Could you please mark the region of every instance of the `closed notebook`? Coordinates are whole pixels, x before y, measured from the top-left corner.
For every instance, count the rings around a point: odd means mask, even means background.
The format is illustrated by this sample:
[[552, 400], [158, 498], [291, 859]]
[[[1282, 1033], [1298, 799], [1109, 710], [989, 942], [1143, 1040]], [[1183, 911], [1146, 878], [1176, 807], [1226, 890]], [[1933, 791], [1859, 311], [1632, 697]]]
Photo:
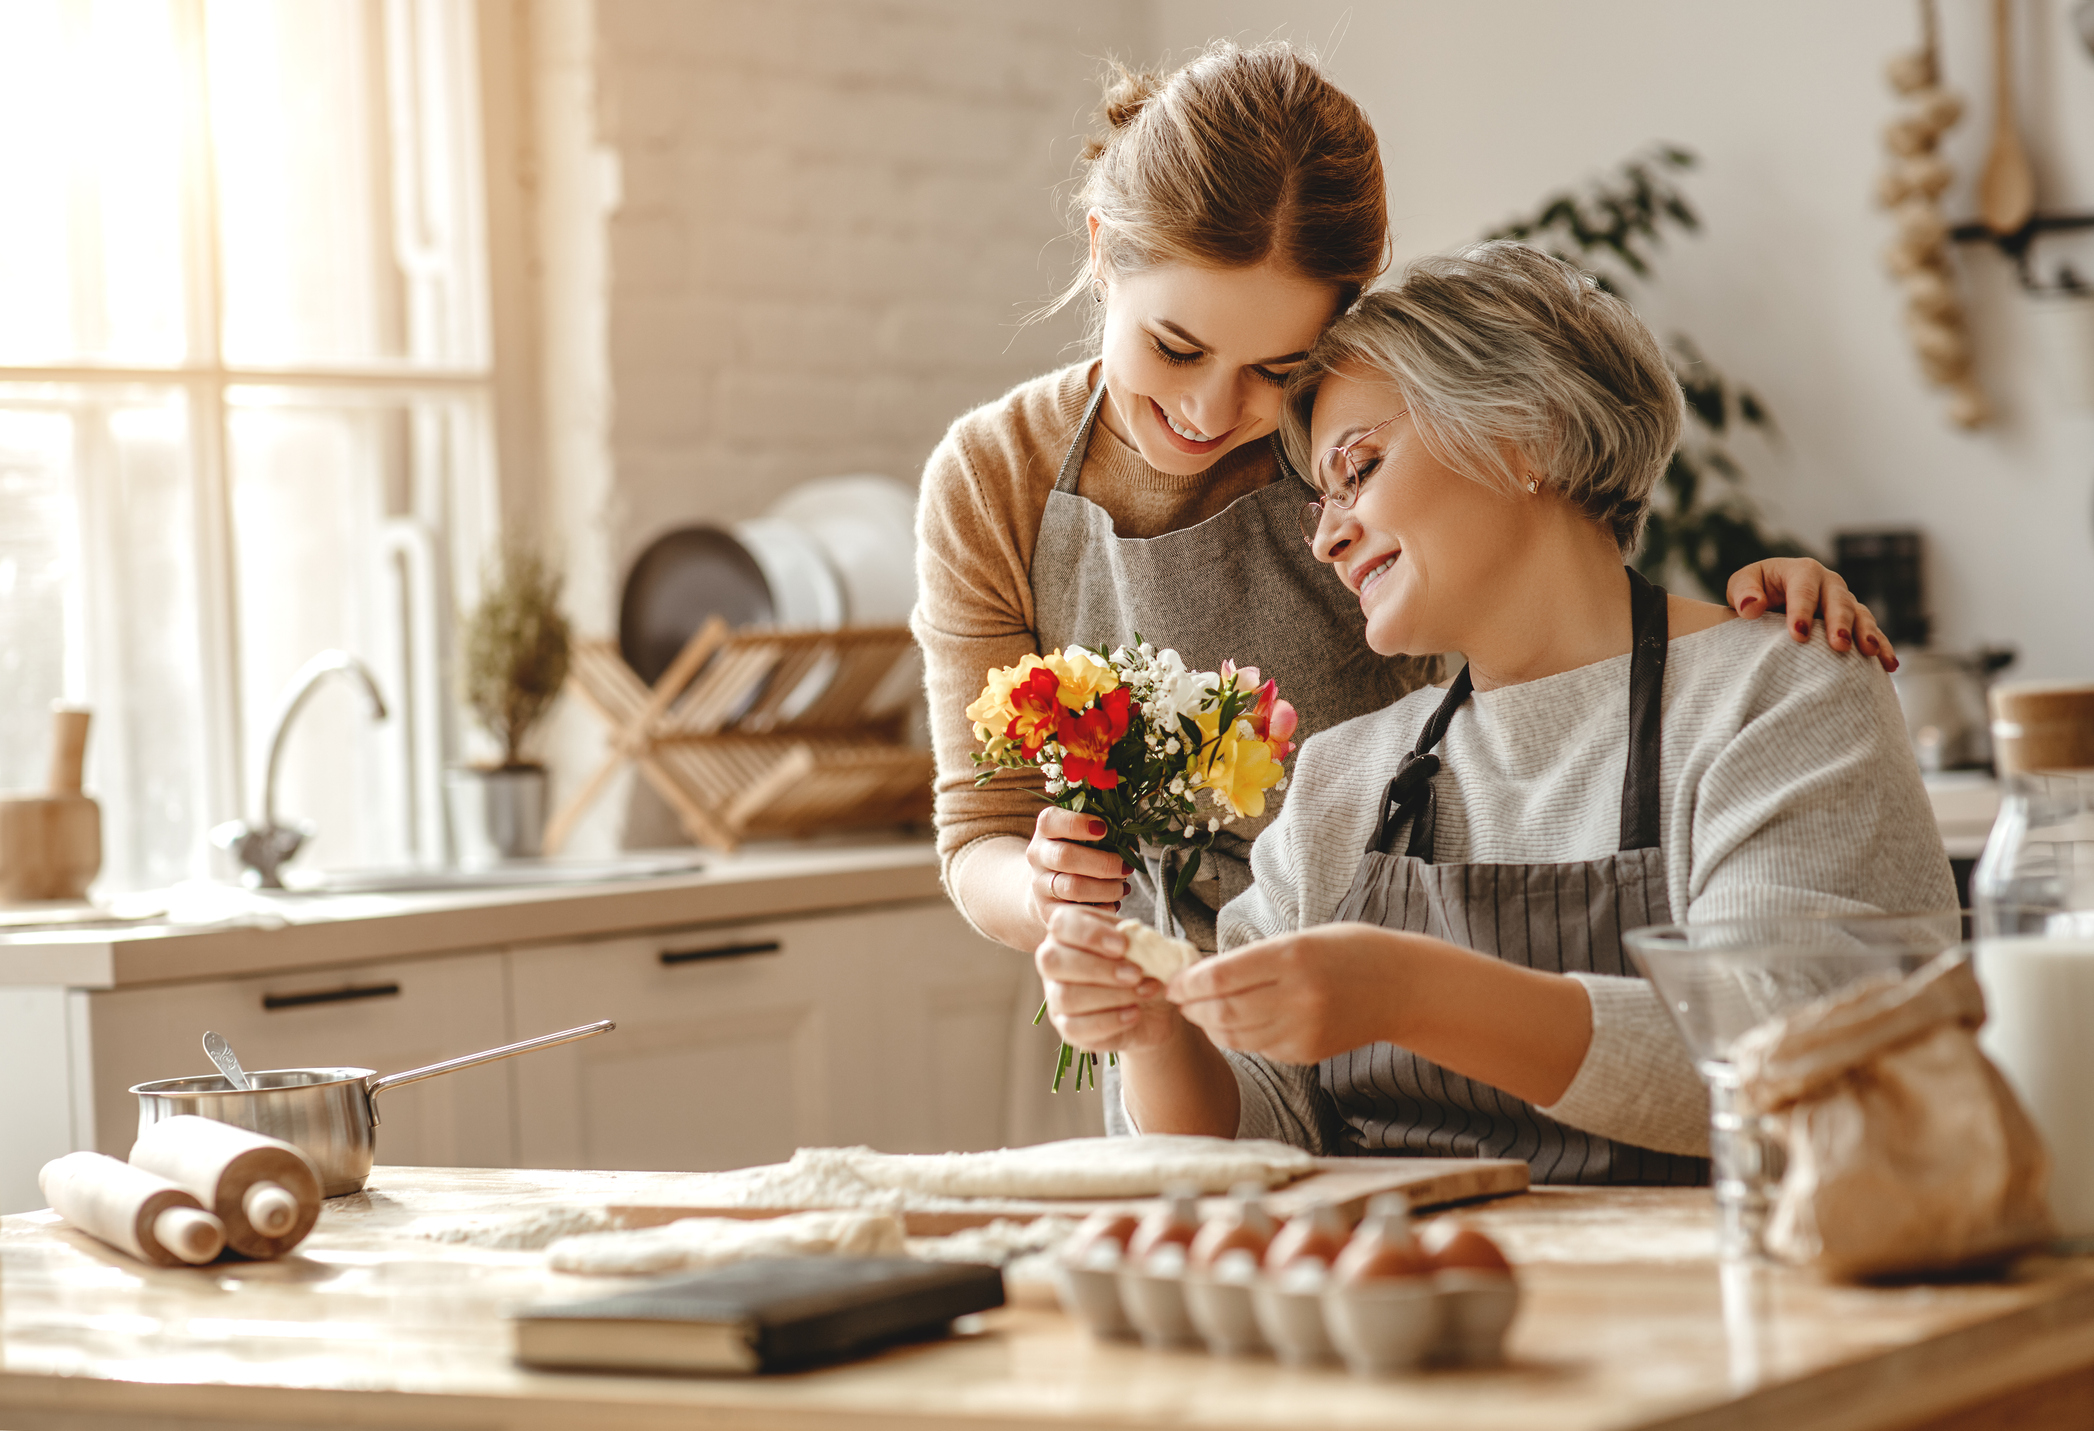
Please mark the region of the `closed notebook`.
[[953, 1318], [1004, 1305], [1002, 1276], [994, 1267], [893, 1258], [808, 1257], [756, 1259], [596, 1299], [527, 1308], [514, 1313], [516, 1360], [532, 1366], [606, 1370], [767, 1371], [847, 1358], [887, 1344], [942, 1333]]

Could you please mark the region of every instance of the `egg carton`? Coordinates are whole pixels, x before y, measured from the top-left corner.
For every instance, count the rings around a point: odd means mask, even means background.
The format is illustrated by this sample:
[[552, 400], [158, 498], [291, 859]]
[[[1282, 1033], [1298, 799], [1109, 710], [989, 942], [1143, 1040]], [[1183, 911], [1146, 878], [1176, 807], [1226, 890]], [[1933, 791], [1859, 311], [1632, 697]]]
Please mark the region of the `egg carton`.
[[1502, 1364], [1505, 1335], [1517, 1313], [1520, 1293], [1515, 1276], [1448, 1268], [1426, 1276], [1340, 1285], [1314, 1264], [1277, 1274], [1223, 1276], [1121, 1265], [1107, 1267], [1064, 1263], [1056, 1267], [1056, 1287], [1064, 1309], [1102, 1339], [1138, 1339], [1151, 1348], [1203, 1348], [1221, 1357], [1272, 1356], [1298, 1367], [1342, 1362], [1357, 1375], [1374, 1377], [1409, 1374], [1430, 1367], [1476, 1367]]

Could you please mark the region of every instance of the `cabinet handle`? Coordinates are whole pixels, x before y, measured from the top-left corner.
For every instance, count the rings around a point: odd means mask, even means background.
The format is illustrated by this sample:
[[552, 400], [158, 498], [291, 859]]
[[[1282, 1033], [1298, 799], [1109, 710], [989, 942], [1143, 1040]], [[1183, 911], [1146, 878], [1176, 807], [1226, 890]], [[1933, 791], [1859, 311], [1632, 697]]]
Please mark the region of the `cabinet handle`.
[[396, 981], [383, 984], [364, 986], [351, 986], [330, 990], [293, 994], [264, 994], [261, 1001], [264, 1010], [271, 1011], [322, 1004], [398, 996], [402, 988]]
[[663, 950], [657, 955], [661, 964], [666, 966], [777, 953], [783, 948], [778, 940], [739, 943], [684, 950]]

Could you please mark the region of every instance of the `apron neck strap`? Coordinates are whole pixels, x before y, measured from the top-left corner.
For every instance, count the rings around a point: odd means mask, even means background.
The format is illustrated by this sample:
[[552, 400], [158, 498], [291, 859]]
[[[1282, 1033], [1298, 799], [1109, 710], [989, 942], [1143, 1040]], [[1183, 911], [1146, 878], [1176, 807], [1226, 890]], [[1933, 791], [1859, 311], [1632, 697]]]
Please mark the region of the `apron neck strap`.
[[1660, 846], [1660, 770], [1663, 679], [1669, 646], [1668, 600], [1666, 590], [1646, 580], [1634, 567], [1626, 567], [1631, 593], [1634, 644], [1631, 658], [1629, 743], [1622, 796], [1619, 849], [1628, 850]]
[[1087, 449], [1088, 439], [1100, 407], [1106, 395], [1106, 387], [1101, 370], [1099, 382], [1090, 399], [1063, 460], [1055, 486], [1056, 491], [1071, 494], [1076, 493], [1079, 476]]
[[[1659, 807], [1663, 677], [1669, 645], [1667, 593], [1627, 566], [1631, 597], [1633, 645], [1631, 654], [1629, 744], [1623, 784], [1619, 850], [1659, 847]], [[1441, 765], [1434, 750], [1443, 740], [1454, 716], [1473, 692], [1470, 671], [1466, 664], [1420, 733], [1413, 750], [1404, 757], [1387, 788], [1370, 849], [1387, 855], [1393, 835], [1408, 819], [1411, 831], [1405, 854], [1432, 863], [1436, 809], [1433, 780]]]

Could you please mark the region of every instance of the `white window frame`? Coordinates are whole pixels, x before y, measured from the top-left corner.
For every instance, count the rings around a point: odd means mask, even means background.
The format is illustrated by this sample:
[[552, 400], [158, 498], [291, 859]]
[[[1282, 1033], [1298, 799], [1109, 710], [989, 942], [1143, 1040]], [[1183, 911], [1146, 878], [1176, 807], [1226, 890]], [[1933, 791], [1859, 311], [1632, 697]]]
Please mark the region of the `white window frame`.
[[[415, 620], [415, 657], [401, 713], [410, 721], [415, 859], [439, 864], [446, 856], [441, 769], [459, 747], [448, 687], [453, 591], [472, 592], [479, 560], [500, 529], [487, 197], [491, 159], [486, 153], [476, 0], [381, 0], [395, 252], [407, 285], [404, 307], [408, 346], [450, 354], [455, 360], [237, 366], [224, 359], [221, 318], [223, 286], [205, 44], [206, 0], [170, 0], [183, 65], [181, 217], [187, 359], [169, 364], [0, 362], [0, 385], [52, 385], [119, 398], [127, 388], [178, 389], [185, 395], [196, 552], [205, 798], [210, 822], [252, 816], [260, 799], [260, 747], [268, 732], [243, 730], [228, 424], [235, 389], [274, 389], [285, 398], [329, 392], [384, 400], [439, 399], [467, 408], [473, 434], [463, 491], [452, 491], [447, 551], [401, 554], [425, 589], [400, 594]], [[231, 873], [198, 829], [188, 862], [192, 875]], [[429, 235], [444, 223], [457, 228], [433, 262]], [[83, 515], [93, 504], [91, 472], [83, 474]], [[425, 287], [446, 282], [453, 291], [433, 303]], [[91, 572], [95, 535], [82, 532]], [[69, 632], [69, 668], [80, 660]]]

